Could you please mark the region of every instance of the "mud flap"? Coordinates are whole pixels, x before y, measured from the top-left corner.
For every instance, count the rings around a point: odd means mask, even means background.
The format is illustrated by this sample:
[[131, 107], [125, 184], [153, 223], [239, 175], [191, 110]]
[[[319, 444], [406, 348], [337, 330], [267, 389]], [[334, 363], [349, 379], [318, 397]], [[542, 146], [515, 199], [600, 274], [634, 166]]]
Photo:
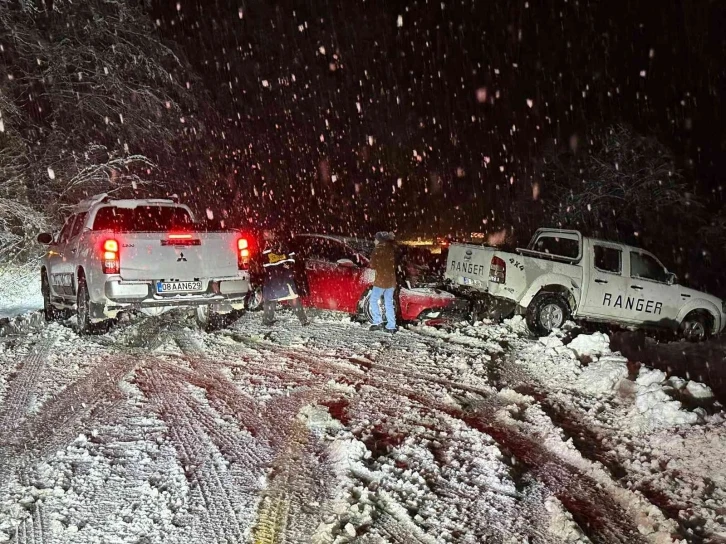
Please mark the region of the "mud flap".
[[[89, 300], [89, 318], [92, 323], [97, 323], [111, 319], [115, 318], [117, 313], [112, 311], [107, 314], [105, 306], [103, 304], [95, 303]], [[113, 314], [115, 315], [108, 315]]]

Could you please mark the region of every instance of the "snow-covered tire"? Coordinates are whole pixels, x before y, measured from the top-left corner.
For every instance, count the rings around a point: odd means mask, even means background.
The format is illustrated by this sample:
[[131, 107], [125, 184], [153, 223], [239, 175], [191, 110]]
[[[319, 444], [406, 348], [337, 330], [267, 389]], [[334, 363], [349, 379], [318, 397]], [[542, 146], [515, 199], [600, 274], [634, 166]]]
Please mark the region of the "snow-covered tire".
[[570, 309], [566, 300], [560, 295], [556, 293], [546, 292], [537, 294], [527, 308], [526, 319], [527, 326], [535, 335], [546, 336], [555, 329], [560, 329], [570, 317]]
[[207, 305], [197, 306], [195, 314], [197, 324], [202, 329], [209, 332], [223, 328], [226, 323], [226, 315], [215, 312]]
[[245, 309], [248, 311], [258, 311], [262, 310], [263, 306], [262, 286], [255, 286], [250, 289], [245, 298]]
[[87, 335], [96, 333], [98, 329], [98, 325], [91, 322], [90, 316], [91, 312], [91, 303], [89, 294], [85, 279], [84, 277], [80, 277], [78, 281], [77, 296], [77, 310], [76, 315], [79, 335]]
[[702, 342], [707, 340], [711, 336], [712, 326], [709, 317], [702, 312], [695, 311], [688, 314], [681, 323], [680, 328], [680, 333], [683, 338], [690, 342]]
[[43, 298], [43, 303], [44, 317], [46, 322], [55, 322], [68, 318], [68, 313], [66, 310], [55, 307], [52, 303], [50, 296], [50, 288], [46, 273], [43, 271], [41, 279], [41, 291]]
[[[372, 290], [368, 289], [359, 301], [357, 315], [360, 320], [369, 323], [373, 323], [372, 315], [370, 309], [370, 299]], [[397, 290], [394, 294], [393, 304], [397, 322], [402, 322], [398, 299], [398, 293]], [[386, 320], [385, 313], [385, 309], [383, 297], [380, 298], [379, 305], [381, 315], [384, 321]]]

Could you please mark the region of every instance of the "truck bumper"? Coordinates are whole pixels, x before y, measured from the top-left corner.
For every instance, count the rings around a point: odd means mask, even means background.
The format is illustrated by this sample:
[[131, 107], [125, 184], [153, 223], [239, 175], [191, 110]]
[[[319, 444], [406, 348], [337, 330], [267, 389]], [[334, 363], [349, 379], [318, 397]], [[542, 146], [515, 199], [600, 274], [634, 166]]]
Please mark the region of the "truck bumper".
[[118, 279], [110, 279], [105, 282], [104, 289], [105, 300], [100, 303], [93, 304], [92, 319], [97, 320], [114, 317], [121, 311], [133, 309], [177, 307], [178, 308], [190, 308], [209, 305], [217, 312], [223, 313], [235, 310], [243, 309], [245, 297], [250, 288], [248, 278], [229, 278], [207, 279], [201, 281], [208, 286], [205, 291], [192, 293], [158, 294], [152, 281], [125, 281]]
[[495, 296], [487, 290], [487, 283], [479, 288], [468, 285], [464, 286], [455, 282], [447, 283], [446, 289], [461, 298], [468, 300], [471, 306], [471, 316], [473, 320], [490, 319], [495, 321], [512, 315], [517, 310], [517, 303], [511, 299]]

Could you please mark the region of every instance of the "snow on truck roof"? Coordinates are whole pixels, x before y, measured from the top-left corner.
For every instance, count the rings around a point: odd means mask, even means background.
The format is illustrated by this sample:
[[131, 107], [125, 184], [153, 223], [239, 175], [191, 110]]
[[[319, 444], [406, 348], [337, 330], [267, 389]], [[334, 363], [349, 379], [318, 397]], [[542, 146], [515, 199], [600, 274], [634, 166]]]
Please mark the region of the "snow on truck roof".
[[139, 206], [160, 205], [181, 205], [172, 199], [150, 198], [152, 199], [113, 199], [104, 193], [89, 198], [80, 202], [73, 208], [74, 212], [80, 212], [88, 210], [94, 206], [102, 204], [123, 208], [133, 209]]

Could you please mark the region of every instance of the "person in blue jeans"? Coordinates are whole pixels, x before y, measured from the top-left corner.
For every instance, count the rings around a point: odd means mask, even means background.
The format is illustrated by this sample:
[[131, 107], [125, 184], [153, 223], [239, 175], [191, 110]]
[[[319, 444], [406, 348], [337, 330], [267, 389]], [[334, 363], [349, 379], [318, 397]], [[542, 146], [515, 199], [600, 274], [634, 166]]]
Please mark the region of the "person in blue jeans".
[[[369, 302], [373, 323], [370, 328], [371, 331], [383, 330], [394, 334], [397, 330], [395, 310], [393, 302], [396, 287], [395, 238], [392, 232], [378, 232], [375, 237], [375, 248], [371, 257], [370, 266], [375, 272], [375, 278]], [[379, 303], [383, 297], [386, 315], [386, 324], [384, 329]]]

